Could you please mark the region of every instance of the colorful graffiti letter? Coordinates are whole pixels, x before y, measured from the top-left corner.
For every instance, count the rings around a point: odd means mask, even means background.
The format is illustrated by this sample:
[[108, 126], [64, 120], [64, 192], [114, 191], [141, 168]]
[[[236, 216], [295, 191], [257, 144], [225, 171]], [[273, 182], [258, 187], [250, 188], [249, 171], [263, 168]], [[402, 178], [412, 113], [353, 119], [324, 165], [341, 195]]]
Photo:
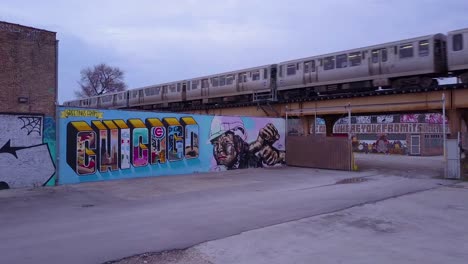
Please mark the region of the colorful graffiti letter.
[[150, 128], [151, 152], [151, 157], [150, 164], [165, 163], [166, 161], [166, 130], [163, 123], [157, 118], [148, 118], [146, 121], [147, 126]]
[[149, 150], [148, 146], [149, 142], [148, 134], [148, 130], [143, 122], [139, 119], [132, 119], [128, 120], [130, 125], [131, 131], [131, 138], [132, 148], [131, 157], [132, 163], [134, 167], [142, 167], [148, 165], [149, 155]]
[[67, 127], [68, 138], [74, 138], [74, 140], [68, 142], [72, 145], [67, 148], [67, 162], [72, 169], [79, 175], [84, 175], [91, 174], [95, 173], [96, 169], [96, 154], [94, 151], [96, 148], [96, 134], [90, 126], [86, 122], [80, 121], [75, 122], [70, 122]]
[[181, 121], [185, 129], [185, 150], [184, 155], [185, 153], [185, 158], [188, 159], [197, 158], [199, 155], [199, 127], [196, 121], [191, 117], [182, 117]]
[[166, 125], [168, 130], [168, 161], [178, 161], [183, 159], [184, 145], [183, 141], [184, 139], [182, 126], [177, 118], [164, 118], [163, 121]]

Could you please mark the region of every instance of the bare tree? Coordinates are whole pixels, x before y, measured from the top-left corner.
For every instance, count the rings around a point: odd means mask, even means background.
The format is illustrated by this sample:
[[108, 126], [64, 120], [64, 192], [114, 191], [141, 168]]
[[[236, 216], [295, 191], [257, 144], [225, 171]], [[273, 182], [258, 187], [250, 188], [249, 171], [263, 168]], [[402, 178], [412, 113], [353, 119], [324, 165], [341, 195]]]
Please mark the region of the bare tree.
[[114, 92], [123, 91], [126, 89], [126, 85], [124, 81], [124, 72], [117, 67], [112, 67], [102, 63], [91, 68], [89, 67], [81, 70], [81, 77], [78, 83], [80, 86], [80, 91], [75, 91], [75, 95], [79, 98], [82, 98]]

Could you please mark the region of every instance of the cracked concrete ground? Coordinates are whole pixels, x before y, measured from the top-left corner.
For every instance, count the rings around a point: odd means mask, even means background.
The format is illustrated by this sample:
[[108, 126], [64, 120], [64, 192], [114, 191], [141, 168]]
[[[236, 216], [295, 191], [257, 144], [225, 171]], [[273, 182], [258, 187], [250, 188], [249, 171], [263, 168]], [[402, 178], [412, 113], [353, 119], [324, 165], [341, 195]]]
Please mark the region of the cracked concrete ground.
[[[9, 190], [0, 192], [0, 233], [6, 243], [0, 243], [0, 254], [6, 263], [103, 263], [108, 261], [120, 263], [364, 263], [457, 263], [466, 258], [467, 238], [464, 225], [468, 210], [466, 206], [467, 189], [454, 187], [456, 182], [442, 179], [442, 158], [368, 156], [358, 156], [362, 172], [346, 172], [299, 168], [255, 169], [232, 171], [219, 174], [205, 174], [113, 181], [27, 190]], [[348, 178], [364, 178], [367, 180], [346, 183]]]

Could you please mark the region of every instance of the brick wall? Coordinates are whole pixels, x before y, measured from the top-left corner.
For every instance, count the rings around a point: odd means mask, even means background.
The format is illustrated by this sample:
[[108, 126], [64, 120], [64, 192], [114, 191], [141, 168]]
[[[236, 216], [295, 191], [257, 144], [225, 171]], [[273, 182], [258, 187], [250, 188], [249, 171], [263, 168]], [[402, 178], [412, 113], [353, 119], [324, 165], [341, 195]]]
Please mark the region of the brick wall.
[[[40, 113], [49, 116], [55, 116], [55, 104], [57, 96], [56, 91], [57, 81], [57, 48], [56, 33], [29, 27], [18, 25], [0, 21], [0, 112], [29, 113]], [[27, 103], [19, 103], [19, 98], [23, 98], [27, 99]]]

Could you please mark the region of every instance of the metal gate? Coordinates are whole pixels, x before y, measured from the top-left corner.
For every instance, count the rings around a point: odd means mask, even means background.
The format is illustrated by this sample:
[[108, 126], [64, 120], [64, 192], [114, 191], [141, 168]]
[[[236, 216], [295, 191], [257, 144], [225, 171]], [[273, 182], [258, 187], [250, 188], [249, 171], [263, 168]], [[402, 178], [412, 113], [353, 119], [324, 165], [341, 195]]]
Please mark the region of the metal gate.
[[411, 135], [411, 139], [410, 152], [411, 155], [420, 155], [420, 147], [421, 143], [420, 139], [420, 135]]
[[458, 133], [458, 135], [457, 139], [448, 139], [446, 143], [447, 148], [446, 161], [446, 178], [459, 179], [461, 178], [461, 168], [460, 145], [461, 147], [460, 133]]

